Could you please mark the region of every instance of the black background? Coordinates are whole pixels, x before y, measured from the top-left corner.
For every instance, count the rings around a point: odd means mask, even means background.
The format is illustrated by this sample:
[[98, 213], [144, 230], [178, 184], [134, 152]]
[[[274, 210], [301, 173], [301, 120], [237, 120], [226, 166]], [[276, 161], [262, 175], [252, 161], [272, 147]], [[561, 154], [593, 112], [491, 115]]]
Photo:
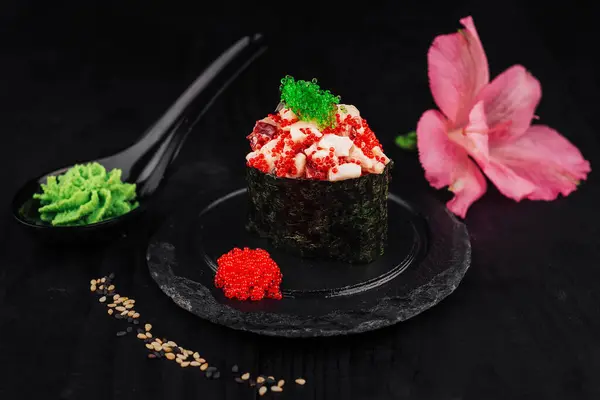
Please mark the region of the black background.
[[[598, 28], [591, 2], [530, 4], [514, 0], [498, 2], [365, 2], [275, 3], [265, 8], [253, 2], [118, 1], [88, 2], [5, 0], [0, 4], [0, 224], [0, 399], [31, 399], [254, 398], [255, 392], [235, 384], [227, 374], [219, 381], [209, 381], [172, 363], [146, 361], [144, 347], [132, 336], [116, 338], [119, 327], [89, 295], [89, 279], [114, 270], [119, 291], [138, 300], [138, 309], [160, 334], [198, 351], [225, 371], [234, 362], [251, 371], [283, 376], [289, 381], [281, 399], [588, 399], [600, 397], [600, 296], [598, 290], [600, 259], [600, 187], [595, 173], [571, 196], [551, 202], [512, 202], [492, 189], [470, 209], [466, 222], [473, 240], [473, 265], [457, 291], [438, 306], [407, 322], [376, 332], [337, 339], [285, 340], [240, 333], [199, 320], [173, 304], [149, 278], [144, 259], [146, 239], [170, 210], [196, 193], [216, 187], [242, 171], [246, 136], [254, 122], [276, 106], [278, 80], [287, 73], [303, 79], [317, 78], [346, 102], [358, 105], [398, 166], [395, 177], [412, 190], [427, 191], [445, 201], [448, 194], [428, 188], [415, 154], [394, 149], [393, 136], [413, 129], [422, 112], [433, 106], [426, 77], [426, 52], [435, 35], [457, 30], [459, 18], [472, 14], [488, 56], [492, 77], [515, 63], [524, 64], [543, 84], [543, 98], [536, 114], [576, 144], [595, 169], [600, 157], [597, 129], [599, 63], [596, 59]], [[215, 103], [210, 113], [197, 125], [177, 161], [175, 173], [157, 207], [132, 234], [110, 244], [53, 248], [31, 239], [13, 222], [8, 210], [12, 195], [24, 180], [58, 166], [110, 154], [132, 143], [172, 102], [212, 59], [243, 34], [258, 31], [272, 35], [268, 52]], [[289, 383], [296, 376], [305, 376], [309, 384], [300, 390]]]

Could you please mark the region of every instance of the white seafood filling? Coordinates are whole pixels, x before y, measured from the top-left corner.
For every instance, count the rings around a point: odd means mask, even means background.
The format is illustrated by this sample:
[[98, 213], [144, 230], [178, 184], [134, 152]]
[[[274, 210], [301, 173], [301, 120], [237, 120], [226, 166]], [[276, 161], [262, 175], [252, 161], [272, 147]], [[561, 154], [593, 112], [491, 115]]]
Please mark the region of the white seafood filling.
[[390, 160], [383, 152], [379, 146], [375, 146], [372, 150], [375, 155], [380, 157], [384, 157], [385, 161], [385, 165], [387, 165], [388, 164]]
[[317, 129], [315, 125], [311, 123], [303, 121], [299, 121], [294, 123], [289, 126], [291, 139], [296, 143], [301, 143], [309, 136], [305, 133], [301, 131], [304, 129], [308, 129], [312, 133], [318, 137], [323, 136], [321, 132]]
[[[335, 166], [328, 170], [328, 180], [335, 181], [357, 178], [364, 173], [382, 174], [390, 160], [383, 152], [379, 146], [373, 147], [372, 152], [379, 159], [367, 157], [359, 146], [355, 145], [352, 139], [356, 133], [361, 134], [365, 131], [359, 111], [354, 105], [340, 104], [337, 108], [338, 117], [342, 124], [346, 124], [344, 129], [337, 130], [337, 134], [323, 134], [314, 122], [306, 121], [299, 121], [293, 111], [284, 107], [278, 111], [279, 116], [287, 122], [284, 126], [278, 127], [279, 131], [289, 132], [290, 143], [287, 139], [281, 152], [274, 154], [273, 150], [282, 137], [276, 137], [265, 144], [259, 149], [248, 153], [245, 159], [249, 162], [260, 154], [264, 156], [267, 171], [274, 174], [276, 161], [283, 156], [288, 157], [293, 156], [293, 161], [296, 173], [285, 175], [290, 178], [300, 178], [305, 177], [310, 179], [316, 175], [314, 171], [314, 163], [319, 163], [329, 157]], [[255, 137], [249, 138], [252, 144], [266, 135], [257, 130], [258, 139]], [[260, 121], [277, 126], [277, 122], [268, 117]], [[317, 141], [309, 145], [308, 141], [309, 133], [317, 137]], [[355, 121], [351, 124], [346, 123], [348, 115]], [[333, 147], [334, 156], [330, 157], [330, 151]], [[294, 156], [289, 150], [298, 151]]]
[[253, 151], [249, 153], [246, 156], [246, 160], [248, 161], [253, 158], [259, 154], [259, 151]]
[[[316, 160], [320, 160], [324, 159], [329, 156], [329, 150], [321, 149], [320, 149], [313, 153], [312, 154], [311, 158]], [[337, 161], [337, 159], [334, 154], [334, 160]]]
[[319, 150], [317, 143], [314, 143], [306, 149], [304, 150], [304, 154], [308, 156], [312, 155], [312, 154], [318, 150]]
[[353, 141], [348, 137], [340, 136], [333, 134], [325, 134], [318, 144], [319, 148], [327, 149], [334, 148], [334, 154], [338, 157], [346, 157], [350, 154], [350, 150], [353, 145]]
[[278, 113], [281, 117], [282, 119], [290, 121], [298, 119], [297, 118], [297, 117], [293, 111], [289, 109], [285, 108], [282, 108]]
[[349, 163], [347, 164], [342, 164], [330, 169], [328, 173], [328, 177], [329, 181], [338, 181], [360, 177], [362, 172], [361, 166], [353, 163]]
[[360, 148], [356, 146], [353, 146], [350, 151], [349, 158], [357, 160], [361, 162], [361, 166], [364, 170], [369, 172], [373, 172], [374, 163], [377, 161], [366, 156]]
[[336, 107], [338, 108], [338, 112], [342, 118], [343, 120], [348, 115], [352, 116], [354, 118], [360, 118], [360, 113], [358, 109], [353, 105], [344, 104], [340, 104]]
[[380, 162], [376, 161], [375, 162], [371, 172], [378, 174], [381, 174], [384, 170], [386, 165]]

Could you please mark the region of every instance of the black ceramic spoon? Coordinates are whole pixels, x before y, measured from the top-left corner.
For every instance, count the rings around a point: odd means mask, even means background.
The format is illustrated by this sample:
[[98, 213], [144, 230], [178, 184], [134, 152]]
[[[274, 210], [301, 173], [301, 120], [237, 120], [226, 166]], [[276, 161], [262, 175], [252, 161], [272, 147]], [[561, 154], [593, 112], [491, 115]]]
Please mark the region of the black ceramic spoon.
[[136, 183], [140, 207], [124, 215], [93, 224], [77, 226], [54, 226], [40, 220], [38, 210], [40, 202], [33, 199], [33, 194], [41, 192], [40, 184], [45, 182], [48, 176], [62, 174], [72, 166], [65, 167], [49, 172], [27, 182], [15, 195], [12, 205], [12, 212], [17, 221], [34, 232], [55, 239], [81, 239], [111, 232], [142, 212], [163, 181], [166, 171], [177, 155], [188, 134], [196, 123], [205, 113], [214, 101], [239, 74], [254, 60], [267, 49], [261, 34], [243, 37], [217, 58], [186, 90], [155, 124], [154, 123], [136, 143], [117, 154], [88, 162], [96, 161], [109, 170], [116, 168], [122, 169], [122, 178], [124, 182]]

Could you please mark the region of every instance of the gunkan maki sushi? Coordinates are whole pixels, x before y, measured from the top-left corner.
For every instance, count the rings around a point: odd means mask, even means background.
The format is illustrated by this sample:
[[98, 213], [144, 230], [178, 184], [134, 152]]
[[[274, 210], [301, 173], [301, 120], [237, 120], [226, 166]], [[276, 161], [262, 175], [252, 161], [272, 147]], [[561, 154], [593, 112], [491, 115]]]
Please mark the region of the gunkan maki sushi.
[[258, 121], [248, 137], [252, 151], [247, 156], [247, 183], [249, 206], [247, 229], [269, 239], [276, 246], [306, 257], [337, 259], [353, 263], [368, 263], [383, 254], [387, 239], [388, 212], [387, 202], [390, 173], [393, 163], [384, 153], [380, 143], [356, 106], [340, 104], [340, 98], [326, 90], [322, 90], [315, 80], [305, 81], [286, 76], [280, 83], [281, 101], [275, 112]]

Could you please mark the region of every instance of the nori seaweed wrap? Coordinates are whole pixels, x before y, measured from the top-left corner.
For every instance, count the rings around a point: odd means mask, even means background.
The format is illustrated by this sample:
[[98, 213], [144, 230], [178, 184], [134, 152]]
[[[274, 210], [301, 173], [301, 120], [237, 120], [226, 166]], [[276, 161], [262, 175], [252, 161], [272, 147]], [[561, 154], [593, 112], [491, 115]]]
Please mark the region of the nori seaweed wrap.
[[387, 241], [388, 213], [387, 202], [390, 173], [393, 163], [389, 162], [382, 174], [368, 174], [357, 178], [334, 182], [299, 179], [279, 178], [252, 168], [247, 168], [247, 179], [249, 202], [248, 229], [268, 239], [276, 246], [304, 257], [332, 258], [354, 263], [368, 263], [382, 255]]

